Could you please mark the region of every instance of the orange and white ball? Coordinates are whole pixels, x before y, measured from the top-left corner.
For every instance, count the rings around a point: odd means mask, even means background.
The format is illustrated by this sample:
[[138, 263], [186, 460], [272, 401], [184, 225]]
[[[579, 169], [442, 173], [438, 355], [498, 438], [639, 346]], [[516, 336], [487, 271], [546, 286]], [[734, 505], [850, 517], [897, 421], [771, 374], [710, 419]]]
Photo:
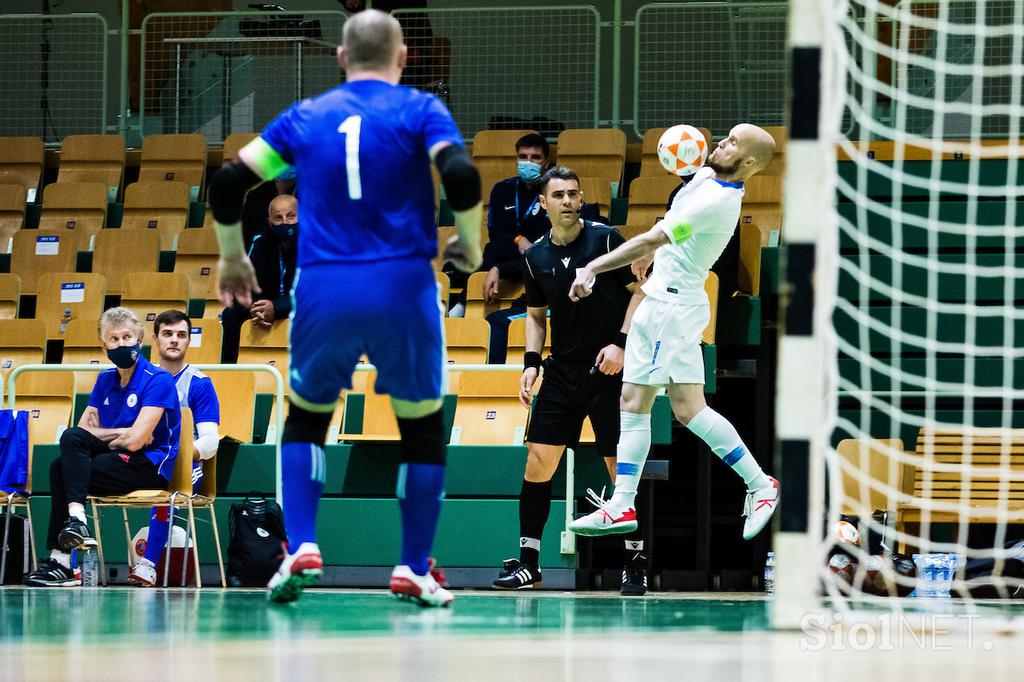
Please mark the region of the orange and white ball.
[[696, 128], [690, 125], [680, 124], [667, 129], [659, 139], [657, 151], [660, 162], [666, 170], [681, 177], [686, 177], [692, 175], [704, 165], [708, 154], [708, 145], [702, 133]]

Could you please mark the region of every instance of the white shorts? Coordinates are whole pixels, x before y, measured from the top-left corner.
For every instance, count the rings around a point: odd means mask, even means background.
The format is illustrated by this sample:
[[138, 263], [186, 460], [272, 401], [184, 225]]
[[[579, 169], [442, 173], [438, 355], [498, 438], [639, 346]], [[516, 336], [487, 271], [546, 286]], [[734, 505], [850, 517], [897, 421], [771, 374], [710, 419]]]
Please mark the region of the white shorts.
[[701, 345], [701, 337], [710, 320], [710, 305], [681, 305], [646, 297], [635, 311], [627, 337], [625, 353], [623, 381], [633, 384], [663, 386], [670, 383], [703, 385], [706, 381]]

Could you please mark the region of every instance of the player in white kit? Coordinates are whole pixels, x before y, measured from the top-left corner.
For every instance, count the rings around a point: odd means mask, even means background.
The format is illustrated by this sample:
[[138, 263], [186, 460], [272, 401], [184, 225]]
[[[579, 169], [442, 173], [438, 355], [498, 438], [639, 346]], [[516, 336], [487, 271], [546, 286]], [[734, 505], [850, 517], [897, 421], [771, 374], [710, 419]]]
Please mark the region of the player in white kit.
[[627, 338], [620, 412], [621, 424], [614, 495], [594, 512], [572, 522], [569, 528], [581, 536], [629, 532], [637, 527], [634, 500], [651, 442], [650, 414], [656, 396], [663, 385], [667, 390], [675, 417], [703, 441], [746, 482], [744, 539], [752, 539], [767, 525], [779, 501], [779, 482], [764, 473], [731, 424], [705, 403], [701, 336], [710, 319], [710, 305], [704, 289], [705, 280], [736, 229], [744, 191], [743, 182], [770, 165], [776, 144], [766, 131], [749, 123], [735, 126], [709, 156], [706, 163], [676, 195], [666, 216], [647, 232], [628, 241], [579, 270], [569, 294], [574, 301], [590, 295], [595, 275], [654, 256], [654, 271], [642, 288], [646, 296], [635, 312]]

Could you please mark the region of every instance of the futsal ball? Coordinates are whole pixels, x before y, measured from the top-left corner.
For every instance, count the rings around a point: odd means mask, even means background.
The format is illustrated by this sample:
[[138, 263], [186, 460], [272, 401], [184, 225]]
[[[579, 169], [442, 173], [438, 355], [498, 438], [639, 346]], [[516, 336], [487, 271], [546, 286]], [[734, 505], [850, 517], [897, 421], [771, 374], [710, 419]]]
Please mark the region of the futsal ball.
[[660, 138], [658, 142], [657, 151], [660, 163], [668, 171], [682, 177], [690, 176], [703, 166], [707, 158], [708, 152], [708, 145], [702, 133], [696, 128], [690, 125], [680, 124], [667, 129]]
[[846, 521], [838, 521], [834, 527], [833, 534], [836, 544], [846, 544], [856, 546], [860, 546], [860, 535], [858, 529], [852, 524]]

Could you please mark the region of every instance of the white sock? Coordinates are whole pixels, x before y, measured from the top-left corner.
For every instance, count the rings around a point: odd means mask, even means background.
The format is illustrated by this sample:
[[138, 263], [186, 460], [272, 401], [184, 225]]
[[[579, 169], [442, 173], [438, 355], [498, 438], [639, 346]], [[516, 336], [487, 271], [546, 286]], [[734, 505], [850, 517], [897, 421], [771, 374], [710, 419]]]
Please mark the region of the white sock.
[[616, 476], [615, 492], [612, 498], [612, 507], [620, 509], [632, 508], [641, 476], [651, 445], [651, 413], [643, 414], [620, 412], [620, 437], [617, 449]]
[[706, 407], [685, 426], [706, 443], [722, 461], [731, 467], [746, 483], [748, 492], [771, 485], [770, 481], [746, 446], [731, 423], [710, 407]]
[[69, 516], [73, 517], [86, 524], [86, 517], [83, 503], [69, 502], [68, 505]]
[[55, 550], [51, 550], [49, 558], [55, 561], [65, 568], [70, 569], [71, 554], [54, 549]]

